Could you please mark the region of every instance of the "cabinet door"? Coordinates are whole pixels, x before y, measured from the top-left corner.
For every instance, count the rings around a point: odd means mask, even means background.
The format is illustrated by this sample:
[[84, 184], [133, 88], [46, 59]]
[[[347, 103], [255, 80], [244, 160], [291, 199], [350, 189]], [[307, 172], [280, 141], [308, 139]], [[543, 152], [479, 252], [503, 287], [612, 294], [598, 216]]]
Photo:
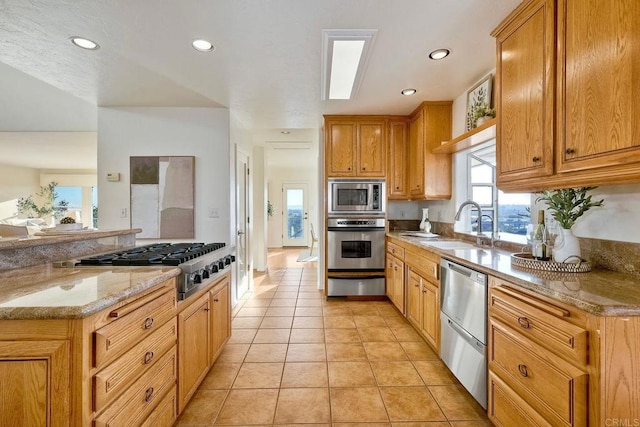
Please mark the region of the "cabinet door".
[[388, 150], [387, 185], [389, 199], [408, 199], [407, 185], [408, 181], [408, 133], [406, 121], [396, 121], [394, 120], [389, 122], [389, 128], [388, 132], [389, 136]]
[[356, 145], [357, 129], [355, 121], [328, 121], [325, 128], [326, 136], [326, 166], [327, 176], [355, 176]]
[[69, 410], [69, 345], [67, 341], [6, 341], [0, 343], [0, 427], [29, 426], [68, 426], [70, 417]]
[[394, 294], [395, 290], [394, 282], [395, 278], [394, 273], [394, 258], [387, 253], [387, 257], [386, 270], [385, 272], [386, 276], [386, 295], [391, 302], [395, 304], [395, 298]]
[[435, 349], [439, 352], [440, 318], [440, 307], [439, 290], [438, 286], [433, 284], [426, 280], [423, 280], [422, 285], [422, 327], [421, 331]]
[[640, 110], [637, 106], [640, 95], [640, 15], [640, 2], [636, 0], [564, 0], [558, 2], [559, 76], [558, 102], [560, 122], [557, 147], [558, 171], [562, 172], [640, 162]]
[[538, 0], [532, 2], [513, 20], [497, 34], [496, 107], [499, 117], [497, 129], [497, 179], [498, 185], [504, 182], [526, 178], [547, 176], [553, 174], [554, 111], [554, 0]]
[[216, 359], [222, 348], [229, 338], [231, 334], [230, 311], [230, 279], [227, 277], [223, 279], [223, 287], [211, 293], [212, 319], [211, 333], [212, 339], [212, 362]]
[[422, 278], [409, 267], [408, 269], [407, 294], [407, 319], [415, 325], [419, 329], [421, 329], [421, 317], [420, 313], [421, 301], [421, 294]]
[[404, 314], [405, 312], [405, 296], [404, 271], [405, 263], [397, 259], [394, 259], [393, 274], [394, 299], [394, 303], [400, 312]]
[[202, 296], [178, 315], [179, 369], [178, 387], [179, 391], [179, 412], [181, 412], [206, 374], [210, 365], [211, 353], [211, 334], [210, 330], [211, 322], [210, 304], [209, 293]]
[[412, 118], [410, 123], [409, 148], [409, 195], [419, 197], [424, 195], [424, 115], [422, 110]]
[[384, 120], [375, 120], [373, 121], [358, 121], [357, 128], [357, 149], [358, 169], [355, 174], [359, 176], [385, 177], [386, 167], [386, 128]]

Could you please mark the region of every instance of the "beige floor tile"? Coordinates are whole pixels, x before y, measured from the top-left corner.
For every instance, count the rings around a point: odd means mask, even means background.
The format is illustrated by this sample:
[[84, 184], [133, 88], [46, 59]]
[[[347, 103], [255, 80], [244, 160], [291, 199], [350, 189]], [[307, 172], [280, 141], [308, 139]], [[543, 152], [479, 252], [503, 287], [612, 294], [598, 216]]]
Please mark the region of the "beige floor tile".
[[424, 385], [423, 381], [411, 362], [407, 361], [381, 361], [370, 363], [379, 386], [411, 386]]
[[365, 302], [352, 302], [350, 305], [353, 315], [372, 316], [379, 316], [380, 314], [377, 308], [373, 305], [369, 303]]
[[372, 371], [369, 362], [328, 362], [329, 380], [330, 387], [350, 387], [375, 386], [376, 382]]
[[400, 344], [408, 355], [409, 359], [414, 360], [439, 360], [439, 357], [429, 345], [423, 342], [401, 342]]
[[345, 304], [343, 305], [329, 305], [324, 307], [323, 310], [324, 316], [352, 316], [352, 312], [350, 307]]
[[327, 355], [327, 361], [364, 361], [368, 359], [362, 343], [326, 343]]
[[320, 343], [324, 342], [324, 329], [292, 329], [291, 334], [289, 340], [290, 343]]
[[458, 381], [455, 377], [449, 370], [444, 363], [438, 360], [430, 360], [428, 361], [412, 361], [415, 367], [426, 385], [447, 385], [458, 384]]
[[449, 421], [456, 420], [456, 421], [469, 420], [487, 420], [486, 414], [484, 410], [464, 388], [462, 385], [443, 385], [441, 386], [429, 386], [429, 390], [446, 416]]
[[357, 328], [370, 328], [385, 327], [387, 326], [385, 322], [383, 317], [379, 316], [365, 315], [354, 315], [353, 318]]
[[475, 420], [473, 421], [451, 421], [450, 424], [453, 427], [490, 427], [494, 425], [489, 421], [481, 421]]
[[277, 291], [296, 292], [298, 292], [300, 287], [296, 282], [286, 282], [278, 285]]
[[334, 316], [324, 317], [324, 327], [327, 329], [338, 328], [336, 329], [347, 328], [354, 328], [356, 327], [352, 316], [344, 316], [340, 315], [338, 316]]
[[285, 362], [288, 344], [252, 344], [245, 359], [245, 362]]
[[279, 388], [282, 376], [283, 368], [284, 363], [244, 363], [241, 368], [237, 376], [233, 385], [233, 389], [242, 388]]
[[296, 307], [321, 307], [322, 305], [322, 299], [301, 299], [296, 301]]
[[261, 323], [260, 328], [291, 328], [292, 323], [293, 319], [293, 316], [288, 316], [284, 317], [265, 317]]
[[295, 291], [291, 292], [281, 291], [277, 291], [274, 296], [274, 299], [293, 299], [297, 298], [297, 292]]
[[253, 329], [257, 329], [260, 325], [262, 321], [263, 317], [237, 317], [232, 320], [232, 330], [239, 329], [247, 329], [245, 328]]
[[277, 424], [290, 423], [317, 423], [330, 422], [331, 418], [328, 388], [293, 388], [289, 389], [281, 389], [278, 400], [274, 422]]
[[245, 425], [260, 424], [271, 425], [273, 421], [278, 395], [278, 389], [233, 389], [230, 392], [216, 420], [216, 425]]
[[399, 327], [411, 327], [411, 324], [403, 317], [399, 315], [396, 315], [388, 317], [384, 317], [386, 323], [388, 327], [392, 328]]
[[241, 363], [231, 363], [223, 364], [216, 361], [201, 384], [199, 388], [201, 390], [230, 389], [241, 366]]
[[398, 342], [366, 342], [364, 345], [368, 359], [372, 361], [384, 361], [407, 360], [407, 355]]
[[298, 299], [317, 299], [322, 298], [323, 295], [322, 295], [321, 291], [313, 291], [309, 292], [300, 290], [298, 293]]
[[380, 392], [391, 421], [446, 421], [445, 416], [434, 399], [431, 395], [426, 387], [380, 387]]
[[285, 363], [281, 387], [284, 388], [309, 387], [328, 387], [328, 381], [327, 364], [324, 362], [297, 362], [293, 363]]
[[223, 404], [228, 392], [227, 390], [207, 390], [199, 389], [194, 395], [175, 424], [175, 426], [200, 425], [212, 425]]
[[323, 321], [323, 317], [299, 317], [295, 316], [292, 327], [298, 329], [298, 328], [309, 329], [319, 328], [322, 329], [324, 324]]
[[296, 343], [291, 343], [288, 348], [286, 358], [286, 362], [303, 362], [326, 361], [326, 353], [325, 344], [321, 343], [304, 343], [300, 344]]
[[272, 299], [270, 305], [270, 307], [295, 307], [296, 305], [296, 301], [298, 301], [294, 298], [292, 299], [288, 299], [284, 298], [286, 299]]
[[357, 329], [324, 329], [326, 343], [333, 342], [331, 343], [348, 342], [361, 342], [361, 339]]
[[321, 307], [297, 307], [294, 315], [299, 317], [306, 316], [315, 317], [319, 317], [323, 316], [323, 312]]
[[403, 342], [423, 342], [424, 340], [420, 335], [413, 327], [409, 326], [405, 326], [401, 327], [392, 327], [390, 328], [392, 332], [395, 336], [398, 341]]
[[259, 329], [254, 339], [253, 343], [281, 343], [285, 344], [289, 342], [290, 329]]
[[248, 300], [244, 303], [243, 307], [268, 307], [270, 303], [271, 302], [267, 299], [256, 299], [252, 300]]
[[225, 364], [242, 362], [244, 359], [249, 349], [250, 344], [231, 344], [227, 343], [218, 358], [216, 363]]
[[439, 422], [395, 422], [391, 423], [391, 427], [451, 427], [450, 423], [446, 421], [441, 421]]
[[389, 421], [380, 393], [377, 387], [363, 387], [353, 388], [350, 387], [346, 388], [330, 388], [332, 420], [336, 422], [385, 422]]
[[268, 291], [266, 292], [257, 293], [251, 298], [254, 299], [271, 299], [274, 297], [275, 291]]
[[390, 427], [393, 426], [389, 423], [334, 423], [333, 422], [332, 427]]
[[357, 328], [363, 342], [395, 342], [397, 341], [395, 336], [390, 329], [385, 326], [380, 327], [368, 328]]
[[228, 342], [232, 344], [245, 343], [251, 343], [256, 334], [257, 329], [236, 329], [232, 330], [232, 334]]
[[378, 305], [377, 307], [379, 312], [381, 316], [386, 317], [391, 317], [400, 315], [399, 311], [398, 310], [393, 304], [389, 302], [389, 303], [382, 305]]
[[273, 306], [275, 307], [269, 307], [266, 312], [264, 316], [271, 317], [278, 317], [293, 316], [295, 311], [295, 307], [294, 306], [288, 307], [277, 307]]
[[264, 316], [264, 315], [267, 311], [267, 307], [245, 307], [241, 309], [240, 310], [236, 316], [237, 317], [257, 317]]

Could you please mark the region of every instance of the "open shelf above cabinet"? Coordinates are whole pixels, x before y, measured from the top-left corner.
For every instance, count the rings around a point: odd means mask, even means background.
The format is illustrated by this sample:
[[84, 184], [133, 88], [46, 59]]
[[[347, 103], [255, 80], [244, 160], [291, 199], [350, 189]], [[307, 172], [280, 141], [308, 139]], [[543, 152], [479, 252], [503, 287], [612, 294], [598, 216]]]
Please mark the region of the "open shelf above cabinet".
[[454, 153], [479, 145], [496, 137], [496, 129], [497, 119], [495, 117], [481, 125], [451, 140], [432, 150], [432, 154], [449, 154]]

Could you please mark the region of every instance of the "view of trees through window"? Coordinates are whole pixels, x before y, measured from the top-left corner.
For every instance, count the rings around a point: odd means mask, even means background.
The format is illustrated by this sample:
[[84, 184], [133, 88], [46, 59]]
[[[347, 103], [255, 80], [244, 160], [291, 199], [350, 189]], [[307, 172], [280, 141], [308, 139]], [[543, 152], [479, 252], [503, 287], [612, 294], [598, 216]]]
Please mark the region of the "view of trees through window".
[[[97, 204], [97, 187], [91, 187], [92, 207], [92, 212], [83, 212], [83, 187], [77, 186], [57, 186], [55, 190], [57, 196], [55, 200], [64, 200], [69, 202], [65, 215], [76, 219], [80, 219], [84, 226], [91, 226], [97, 229], [97, 215], [98, 211]], [[92, 217], [92, 222], [88, 224], [89, 217]]]
[[290, 239], [299, 239], [303, 238], [303, 225], [304, 211], [303, 200], [304, 192], [300, 189], [287, 189], [287, 232], [287, 237]]

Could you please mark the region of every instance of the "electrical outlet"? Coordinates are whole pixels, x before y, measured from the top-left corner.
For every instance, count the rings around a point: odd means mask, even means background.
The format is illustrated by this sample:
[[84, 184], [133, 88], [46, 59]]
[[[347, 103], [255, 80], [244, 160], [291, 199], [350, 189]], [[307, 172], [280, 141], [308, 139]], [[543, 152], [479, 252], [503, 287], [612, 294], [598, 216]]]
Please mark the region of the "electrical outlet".
[[120, 218], [127, 218], [127, 208], [121, 208], [120, 211]]

